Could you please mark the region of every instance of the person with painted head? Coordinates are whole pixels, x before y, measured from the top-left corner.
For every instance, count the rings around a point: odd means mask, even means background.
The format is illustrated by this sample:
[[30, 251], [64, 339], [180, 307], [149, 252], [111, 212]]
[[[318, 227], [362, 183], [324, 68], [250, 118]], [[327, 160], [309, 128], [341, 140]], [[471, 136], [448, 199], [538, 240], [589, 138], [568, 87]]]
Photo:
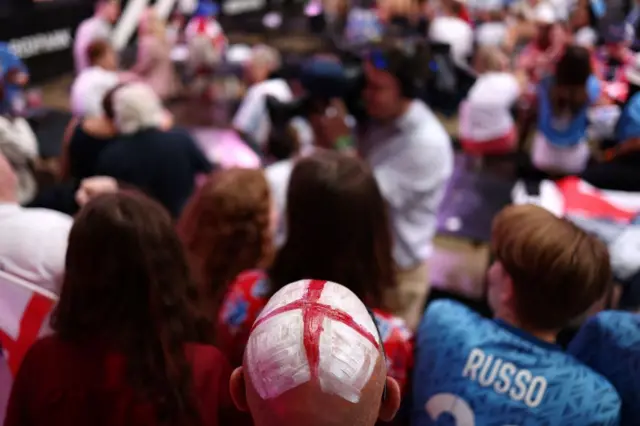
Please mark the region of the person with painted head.
[[296, 162], [288, 185], [286, 219], [288, 233], [285, 243], [277, 253], [270, 268], [249, 270], [239, 275], [230, 288], [225, 298], [218, 321], [218, 346], [229, 358], [233, 366], [240, 365], [253, 324], [271, 296], [291, 282], [311, 277], [341, 282], [370, 307], [381, 332], [381, 339], [387, 355], [388, 374], [396, 380], [405, 392], [412, 363], [413, 346], [411, 341], [412, 335], [403, 320], [390, 314], [384, 303], [385, 292], [395, 286], [394, 266], [392, 255], [392, 243], [387, 214], [380, 190], [370, 169], [362, 160], [330, 151], [321, 151]]
[[39, 340], [30, 348], [21, 365], [12, 389], [5, 426], [34, 425], [74, 426], [87, 425], [175, 425], [198, 424], [204, 426], [231, 425], [234, 413], [228, 389], [231, 368], [219, 350], [209, 344], [211, 327], [199, 303], [198, 293], [191, 282], [185, 257], [171, 218], [159, 204], [139, 193], [121, 192], [97, 197], [84, 206], [71, 229], [62, 291], [51, 320], [53, 334]]
[[393, 419], [400, 404], [400, 391], [395, 379], [389, 377], [385, 363], [385, 352], [375, 322], [361, 300], [347, 288], [333, 282], [305, 279], [285, 286], [273, 295], [252, 327], [242, 365], [233, 372], [230, 383], [231, 395], [237, 407], [250, 412], [256, 426], [290, 426], [304, 424], [310, 426], [324, 426], [345, 425], [373, 426], [377, 420], [388, 421]]
[[253, 47], [251, 56], [244, 66], [245, 79], [249, 86], [244, 98], [232, 121], [232, 126], [245, 141], [260, 152], [265, 152], [271, 128], [271, 122], [266, 102], [268, 95], [282, 102], [287, 102], [293, 99], [292, 91], [286, 80], [276, 75], [281, 65], [280, 53], [275, 48], [265, 45], [258, 45]]
[[91, 66], [88, 56], [88, 48], [91, 43], [97, 40], [102, 40], [111, 41], [112, 29], [112, 25], [116, 23], [120, 14], [120, 0], [96, 0], [94, 15], [81, 23], [76, 32], [74, 39], [74, 44], [73, 48], [76, 71], [78, 74], [86, 68]]
[[160, 100], [153, 90], [144, 83], [137, 82], [128, 84], [118, 89], [113, 96], [114, 122], [119, 136], [101, 152], [97, 162], [95, 175], [110, 176], [119, 181], [136, 187], [161, 202], [176, 219], [180, 213], [195, 189], [196, 178], [211, 171], [212, 166], [197, 145], [195, 141], [186, 131], [175, 129], [166, 129], [167, 116]]
[[33, 208], [25, 208], [20, 205], [17, 191], [18, 177], [5, 157], [0, 153], [0, 231], [3, 237], [0, 241], [0, 270], [6, 273], [55, 293], [59, 293], [64, 271], [64, 258], [67, 248], [68, 235], [72, 225], [72, 218], [61, 213], [47, 209]]
[[99, 39], [90, 43], [86, 51], [88, 62], [88, 66], [81, 71], [75, 79], [71, 88], [71, 110], [75, 117], [79, 119], [100, 117], [104, 114], [103, 105], [103, 99], [107, 93], [121, 82], [121, 77], [118, 71], [118, 59], [117, 54], [108, 40]]
[[151, 87], [161, 99], [167, 100], [176, 96], [180, 89], [179, 80], [170, 56], [172, 44], [168, 38], [165, 26], [153, 8], [149, 7], [144, 12], [140, 20], [138, 42], [137, 60], [130, 71], [134, 73], [143, 81]]
[[443, 43], [449, 46], [451, 55], [455, 64], [460, 67], [466, 68], [473, 53], [474, 41], [474, 34], [473, 29], [468, 21], [461, 17], [461, 14], [464, 9], [464, 0], [446, 0], [441, 3], [440, 13], [435, 17], [430, 24], [429, 28], [428, 39], [433, 42]]
[[476, 56], [476, 69], [479, 74], [466, 99], [461, 105], [459, 116], [459, 133], [462, 146], [466, 152], [477, 155], [496, 155], [509, 153], [515, 149], [517, 141], [517, 131], [512, 111], [524, 88], [524, 84], [516, 78], [514, 74], [509, 71], [508, 58], [501, 50], [495, 47], [481, 47]]
[[611, 382], [619, 393], [622, 401], [621, 426], [634, 426], [640, 416], [640, 404], [638, 404], [638, 395], [640, 395], [640, 383], [638, 371], [640, 364], [640, 314], [627, 312], [608, 311], [600, 313], [586, 322], [569, 346], [568, 352], [597, 372], [601, 374]]
[[587, 49], [577, 46], [569, 46], [557, 64], [555, 74], [544, 78], [537, 86], [538, 109], [537, 128], [531, 151], [531, 161], [537, 169], [549, 174], [557, 176], [581, 173], [587, 165], [590, 155], [590, 150], [587, 142], [588, 108], [600, 99], [601, 85], [597, 78], [592, 74], [591, 57]]
[[606, 245], [569, 222], [535, 205], [513, 205], [505, 208], [494, 218], [491, 244], [496, 258], [488, 273], [488, 301], [494, 313], [494, 319], [484, 318], [464, 305], [450, 300], [435, 301], [428, 308], [418, 331], [413, 393], [412, 426], [438, 425], [448, 419], [459, 425], [516, 424], [603, 426], [616, 426], [620, 419], [620, 399], [614, 388], [607, 380], [564, 352], [556, 343], [558, 333], [609, 292], [611, 271]]

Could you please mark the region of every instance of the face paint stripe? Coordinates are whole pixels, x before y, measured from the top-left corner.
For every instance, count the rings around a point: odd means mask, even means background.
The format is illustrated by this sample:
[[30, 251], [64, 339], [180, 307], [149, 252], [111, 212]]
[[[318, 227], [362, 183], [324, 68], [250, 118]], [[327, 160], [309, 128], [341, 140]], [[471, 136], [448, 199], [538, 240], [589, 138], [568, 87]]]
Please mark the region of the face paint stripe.
[[304, 304], [303, 313], [303, 342], [309, 364], [312, 378], [318, 378], [318, 371], [320, 355], [320, 336], [323, 330], [323, 321], [325, 316], [322, 311], [314, 308], [320, 298], [325, 285], [327, 281], [311, 280], [308, 287], [307, 292], [303, 300]]

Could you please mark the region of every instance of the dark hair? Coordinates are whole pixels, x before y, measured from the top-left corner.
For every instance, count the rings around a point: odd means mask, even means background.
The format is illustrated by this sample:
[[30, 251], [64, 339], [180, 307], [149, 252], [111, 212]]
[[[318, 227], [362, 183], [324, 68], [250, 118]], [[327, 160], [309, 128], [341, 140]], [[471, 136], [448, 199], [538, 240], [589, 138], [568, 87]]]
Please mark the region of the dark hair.
[[554, 80], [550, 89], [550, 100], [553, 112], [556, 115], [569, 114], [573, 116], [577, 114], [587, 106], [588, 101], [587, 84], [588, 80], [592, 73], [591, 60], [589, 52], [586, 48], [579, 46], [569, 46], [557, 64]]
[[214, 322], [221, 304], [230, 283], [243, 271], [258, 268], [267, 268], [273, 259], [273, 247], [271, 226], [271, 198], [268, 184], [262, 169], [250, 169], [234, 168], [216, 172], [210, 176], [208, 180], [198, 191], [186, 206], [178, 226], [178, 231], [188, 251], [191, 265], [198, 282], [207, 296], [208, 303], [207, 312]]
[[121, 88], [127, 85], [127, 83], [119, 83], [114, 87], [107, 91], [103, 98], [102, 102], [102, 106], [104, 113], [106, 117], [113, 121], [115, 119], [114, 100], [115, 93]]
[[155, 402], [159, 422], [175, 424], [198, 419], [191, 389], [191, 369], [185, 356], [185, 344], [189, 342], [209, 342], [208, 334], [213, 328], [198, 306], [199, 294], [191, 281], [185, 256], [169, 215], [158, 203], [139, 193], [122, 192], [97, 197], [86, 205], [77, 216], [69, 236], [65, 275], [60, 298], [52, 318], [52, 326], [62, 340], [85, 343], [94, 339], [105, 342], [127, 358], [127, 377], [131, 385], [142, 397]]
[[271, 280], [274, 293], [289, 283], [304, 279], [317, 279], [333, 281], [346, 286], [371, 307], [381, 307], [384, 289], [395, 287], [394, 263], [392, 257], [392, 241], [386, 207], [375, 178], [367, 165], [362, 160], [332, 152], [320, 152], [297, 162], [291, 175], [287, 197], [287, 240], [277, 255], [269, 275]]
[[612, 277], [608, 251], [603, 243], [565, 219], [559, 218], [540, 207], [531, 204], [505, 207], [494, 219], [492, 233], [492, 247], [498, 260], [513, 281], [515, 306], [518, 319], [522, 326], [545, 331], [559, 330], [585, 311], [606, 294], [610, 287]]
[[109, 41], [104, 39], [99, 39], [90, 43], [87, 48], [86, 52], [89, 64], [94, 65], [108, 52], [112, 49], [112, 47]]

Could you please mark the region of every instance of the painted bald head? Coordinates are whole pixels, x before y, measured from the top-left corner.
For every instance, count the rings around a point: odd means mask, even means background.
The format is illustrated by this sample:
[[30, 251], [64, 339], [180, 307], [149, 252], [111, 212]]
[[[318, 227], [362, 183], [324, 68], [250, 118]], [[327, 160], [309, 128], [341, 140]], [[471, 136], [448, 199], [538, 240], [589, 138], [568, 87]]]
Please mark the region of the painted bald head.
[[393, 418], [400, 402], [398, 383], [386, 376], [385, 356], [375, 324], [367, 309], [354, 293], [339, 284], [317, 280], [302, 280], [286, 286], [273, 296], [254, 324], [245, 350], [244, 365], [235, 371], [231, 380], [231, 391], [237, 407], [250, 410], [256, 426], [281, 426], [305, 424], [305, 426], [371, 426], [379, 419], [388, 421]]

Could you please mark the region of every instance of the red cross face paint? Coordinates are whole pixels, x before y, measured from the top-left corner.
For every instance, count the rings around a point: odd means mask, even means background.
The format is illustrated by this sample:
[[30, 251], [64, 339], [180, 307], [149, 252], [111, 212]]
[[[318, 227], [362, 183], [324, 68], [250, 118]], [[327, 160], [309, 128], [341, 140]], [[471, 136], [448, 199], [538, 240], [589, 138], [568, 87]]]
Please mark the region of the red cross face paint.
[[316, 280], [302, 280], [284, 287], [272, 297], [253, 326], [246, 350], [246, 367], [254, 387], [263, 400], [274, 398], [311, 380], [317, 380], [324, 392], [337, 395], [353, 403], [358, 403], [363, 388], [370, 379], [379, 356], [381, 344], [374, 323], [362, 302], [347, 288], [332, 282]]

